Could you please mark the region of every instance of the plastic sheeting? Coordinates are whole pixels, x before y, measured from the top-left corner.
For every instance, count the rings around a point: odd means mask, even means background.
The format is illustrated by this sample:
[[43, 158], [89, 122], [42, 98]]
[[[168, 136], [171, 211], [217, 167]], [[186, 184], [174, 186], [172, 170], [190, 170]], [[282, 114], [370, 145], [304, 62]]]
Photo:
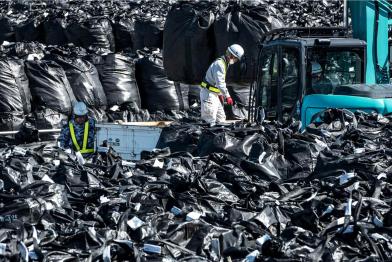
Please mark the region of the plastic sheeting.
[[213, 11], [214, 5], [210, 3], [200, 2], [202, 3], [189, 3], [182, 2], [173, 6], [169, 13], [165, 24], [163, 44], [164, 66], [166, 73], [170, 80], [191, 84], [200, 84], [210, 64], [214, 58], [214, 44], [212, 34], [213, 25], [215, 18]]
[[25, 113], [30, 113], [31, 109], [31, 99], [32, 99], [29, 87], [29, 83], [24, 69], [24, 64], [23, 60], [17, 59], [13, 59], [2, 57], [0, 59], [0, 112], [11, 112], [13, 111]]
[[76, 99], [71, 88], [63, 68], [53, 61], [42, 60], [38, 61], [28, 61], [25, 63], [26, 67], [26, 73], [28, 77], [30, 89], [33, 97], [33, 102], [35, 109], [39, 109], [43, 107], [51, 109], [64, 114], [72, 114], [72, 106]]
[[72, 57], [54, 56], [50, 57], [63, 68], [74, 94], [77, 101], [82, 101], [90, 107], [97, 108], [101, 108], [105, 109], [107, 105], [107, 101], [105, 93], [99, 78], [98, 72], [94, 65], [88, 61], [81, 58]]

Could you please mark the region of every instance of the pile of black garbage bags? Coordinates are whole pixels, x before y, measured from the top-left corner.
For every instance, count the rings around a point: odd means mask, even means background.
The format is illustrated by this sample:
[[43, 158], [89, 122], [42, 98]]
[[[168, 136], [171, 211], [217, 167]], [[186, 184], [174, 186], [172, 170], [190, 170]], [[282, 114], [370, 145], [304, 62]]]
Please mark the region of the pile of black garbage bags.
[[[27, 123], [40, 129], [61, 128], [61, 123], [71, 114], [74, 101], [83, 101], [88, 105], [91, 114], [98, 122], [117, 121], [128, 122], [156, 120], [173, 120], [182, 117], [189, 108], [188, 95], [188, 86], [181, 86], [168, 79], [164, 73], [161, 48], [162, 44], [163, 19], [170, 5], [164, 1], [150, 1], [146, 3], [93, 3], [71, 2], [59, 6], [39, 3], [14, 4], [10, 2], [3, 6], [0, 27], [0, 40], [3, 44], [0, 49], [0, 62], [1, 66], [0, 79], [0, 131], [18, 130]], [[120, 44], [115, 49], [115, 43]]]
[[392, 118], [360, 112], [354, 114], [344, 110], [326, 110], [306, 129], [302, 131], [299, 123], [294, 121], [287, 123], [265, 122], [261, 125], [240, 123], [229, 126], [211, 128], [190, 120], [175, 123], [163, 130], [157, 149], [152, 152], [143, 152], [141, 161], [124, 161], [114, 151], [99, 153], [89, 164], [79, 165], [75, 157], [50, 144], [31, 144], [23, 146], [5, 146], [0, 149], [1, 178], [0, 183], [0, 258], [10, 261], [388, 261], [392, 255], [392, 176], [391, 172], [392, 156], [391, 146]]
[[84, 101], [88, 106], [92, 114], [99, 122], [116, 121], [130, 122], [154, 120], [159, 113], [165, 115], [165, 119], [178, 119], [176, 115], [189, 109], [188, 87], [177, 84], [167, 78], [164, 73], [161, 54], [158, 49], [147, 49], [136, 54], [130, 53], [90, 53], [82, 48], [71, 46], [55, 47], [34, 43], [19, 43], [3, 46], [3, 54], [0, 58], [1, 69], [0, 74], [0, 106], [1, 118], [0, 129], [5, 131], [14, 130], [19, 130], [24, 123], [28, 122], [40, 129], [58, 128], [62, 120], [66, 119], [72, 112], [72, 107], [75, 101]]
[[62, 120], [68, 118], [75, 100], [84, 101], [89, 107], [92, 115], [99, 121], [124, 121], [173, 120], [186, 116], [189, 106], [198, 101], [200, 84], [211, 61], [223, 54], [230, 44], [239, 43], [247, 50], [244, 59], [230, 70], [227, 77], [229, 91], [237, 106], [227, 114], [232, 118], [246, 118], [250, 86], [254, 80], [260, 41], [265, 33], [271, 30], [287, 26], [314, 26], [337, 25], [342, 22], [342, 1], [264, 1], [253, 1], [55, 1], [44, 3], [40, 1], [31, 1], [24, 3], [4, 2], [0, 3], [0, 91], [0, 130], [5, 131], [19, 130], [26, 122], [40, 129], [59, 128]]

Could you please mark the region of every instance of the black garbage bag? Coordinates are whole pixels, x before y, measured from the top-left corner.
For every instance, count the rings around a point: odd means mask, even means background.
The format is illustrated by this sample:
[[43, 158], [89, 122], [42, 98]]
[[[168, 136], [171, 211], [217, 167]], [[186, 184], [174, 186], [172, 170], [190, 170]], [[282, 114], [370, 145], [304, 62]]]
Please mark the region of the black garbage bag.
[[40, 60], [42, 61], [26, 61], [26, 73], [29, 79], [29, 85], [33, 98], [35, 109], [48, 108], [64, 114], [71, 114], [73, 104], [76, 100], [63, 68], [53, 61]]
[[249, 85], [241, 85], [232, 83], [229, 87], [228, 85], [228, 90], [230, 95], [233, 99], [234, 103], [234, 105], [232, 106], [225, 104], [224, 107], [225, 112], [227, 121], [228, 120], [243, 120], [248, 118], [249, 103], [249, 99], [250, 91]]
[[145, 48], [145, 47], [150, 48], [162, 48], [163, 42], [163, 35], [164, 19], [159, 17], [137, 17], [135, 23], [135, 37], [134, 50], [139, 50]]
[[226, 202], [235, 204], [235, 203], [239, 201], [239, 198], [232, 192], [222, 183], [213, 179], [209, 179], [205, 177], [203, 177], [199, 182], [201, 186], [206, 193], [212, 197], [216, 197], [218, 199]]
[[48, 60], [56, 59], [52, 56], [58, 56], [76, 58], [83, 58], [88, 55], [88, 53], [86, 49], [82, 47], [76, 46], [71, 43], [66, 44], [68, 45], [58, 46], [46, 46], [45, 49], [45, 56], [48, 57]]
[[236, 105], [241, 107], [245, 107], [245, 108], [249, 106], [250, 85], [251, 84], [241, 84], [231, 83], [229, 84], [228, 84], [227, 88], [231, 97], [232, 97]]
[[18, 131], [22, 125], [25, 119], [23, 112], [3, 112], [5, 113], [0, 113], [0, 131]]
[[115, 39], [116, 47], [116, 51], [119, 52], [125, 50], [130, 50], [134, 52], [136, 51], [135, 45], [136, 43], [136, 37], [137, 37], [135, 29], [135, 21], [133, 18], [129, 17], [125, 17], [119, 16], [120, 17], [116, 17], [113, 26], [114, 35]]
[[284, 0], [282, 1], [268, 1], [269, 7], [275, 9], [280, 16], [284, 23], [285, 27], [325, 27], [340, 26], [343, 20], [343, 14], [344, 6], [342, 1], [333, 1], [329, 0], [323, 1], [299, 1], [295, 3], [289, 0]]
[[172, 153], [181, 152], [188, 152], [194, 155], [197, 151], [197, 147], [200, 137], [202, 133], [202, 127], [198, 125], [195, 125], [183, 123], [180, 125], [176, 125], [174, 124], [167, 127], [163, 128], [158, 142], [157, 144], [157, 148], [170, 148]]
[[61, 66], [65, 70], [66, 75], [74, 94], [77, 101], [82, 101], [88, 106], [94, 108], [101, 108], [105, 109], [107, 105], [107, 101], [105, 93], [102, 85], [100, 81], [98, 72], [94, 65], [90, 62], [84, 59], [75, 57], [65, 57], [55, 55], [53, 56], [49, 56], [50, 60], [53, 60]]
[[29, 83], [24, 69], [24, 64], [23, 60], [1, 57], [0, 60], [0, 112], [9, 112], [14, 111], [23, 112], [26, 114], [30, 113], [31, 109], [31, 99], [32, 99], [29, 87]]
[[220, 241], [222, 246], [222, 255], [224, 256], [228, 256], [236, 258], [240, 258], [246, 256], [248, 252], [247, 247], [249, 247], [249, 244], [243, 231], [240, 226], [238, 226], [232, 230], [229, 231], [221, 234], [219, 238]]
[[43, 23], [44, 39], [44, 43], [48, 45], [60, 45], [58, 46], [64, 45], [68, 43], [68, 40], [66, 34], [67, 23], [66, 18], [62, 15], [64, 14], [56, 13], [51, 13], [45, 20]]
[[[0, 147], [0, 233], [3, 237], [0, 247], [5, 249], [2, 255], [18, 261], [24, 250], [31, 250], [28, 256], [51, 260], [121, 260], [220, 261], [333, 261], [338, 260], [367, 261], [387, 261], [391, 257], [392, 213], [390, 204], [392, 193], [392, 154], [389, 148], [381, 148], [390, 140], [392, 117], [361, 112], [355, 114], [359, 124], [333, 139], [298, 131], [294, 125], [265, 121], [262, 126], [239, 123], [229, 126], [212, 128], [189, 120], [177, 122], [163, 130], [164, 141], [183, 151], [193, 146], [203, 130], [214, 135], [211, 139], [220, 142], [216, 148], [224, 153], [213, 152], [204, 157], [199, 157], [197, 152], [172, 152], [168, 148], [144, 153], [141, 161], [124, 161], [110, 149], [83, 165], [76, 162], [74, 156], [57, 147], [55, 143]], [[379, 149], [361, 153], [351, 151], [362, 147], [367, 140], [374, 140], [372, 145]], [[306, 179], [300, 176], [308, 174], [314, 161], [323, 162], [319, 169]], [[322, 142], [328, 146], [314, 159]], [[341, 157], [352, 164], [344, 166], [337, 163]], [[297, 175], [297, 180], [286, 179]], [[343, 168], [355, 170], [338, 170]]]
[[164, 72], [162, 58], [159, 53], [145, 53], [143, 58], [139, 59], [136, 64], [136, 76], [141, 97], [142, 107], [152, 112], [156, 111], [175, 110], [180, 110], [180, 104], [179, 97], [177, 93], [175, 82], [168, 80]]
[[20, 128], [19, 132], [16, 134], [15, 135], [15, 139], [17, 144], [39, 142], [39, 133], [37, 128], [35, 127], [30, 123], [26, 121], [25, 121]]
[[203, 79], [208, 68], [214, 57], [214, 44], [212, 34], [212, 27], [215, 17], [212, 11], [213, 4], [204, 2], [196, 3], [191, 3], [181, 2], [172, 6], [165, 23], [163, 43], [163, 54], [165, 71], [169, 79], [180, 82], [190, 84], [200, 84]]
[[43, 40], [43, 17], [41, 16], [32, 14], [32, 16], [28, 18], [24, 21], [18, 24], [16, 28], [16, 34], [15, 34], [17, 43], [18, 42], [24, 42], [24, 41], [28, 42], [35, 41], [42, 42]]
[[227, 120], [244, 120], [248, 118], [248, 108], [242, 107], [244, 106], [239, 106], [236, 104], [232, 105], [234, 106], [226, 105], [225, 104], [224, 108]]
[[188, 110], [190, 109], [189, 98], [189, 86], [181, 86], [178, 82], [176, 83], [175, 84], [176, 88], [179, 98], [180, 106], [180, 110]]
[[311, 122], [306, 128], [307, 132], [317, 135], [325, 137], [337, 138], [345, 134], [350, 130], [358, 128], [358, 122], [354, 113], [346, 109], [328, 109], [321, 111], [312, 116]]
[[143, 122], [150, 121], [152, 120], [149, 111], [146, 109], [140, 109], [136, 103], [130, 103], [122, 106], [122, 109], [126, 110], [128, 112], [127, 121], [130, 122]]
[[224, 153], [231, 154], [240, 158], [244, 158], [248, 157], [252, 149], [253, 145], [260, 137], [260, 135], [256, 133], [248, 135], [244, 137], [238, 137], [233, 133], [228, 132], [224, 128], [218, 127], [217, 128], [213, 128], [204, 131], [201, 137], [198, 145], [199, 155], [202, 156], [207, 156], [212, 153]]
[[[200, 103], [200, 85], [188, 85], [189, 92], [188, 96], [189, 98], [189, 102], [190, 106], [194, 104], [195, 103]], [[183, 87], [183, 84], [181, 84], [181, 87]]]
[[118, 53], [116, 54], [110, 54], [103, 56], [94, 55], [94, 56], [85, 57], [95, 65], [98, 70], [101, 82], [107, 98], [107, 102], [109, 106], [118, 105], [135, 102], [138, 106], [140, 108], [141, 103], [139, 91], [136, 80], [135, 73], [135, 63], [133, 58], [125, 54]]
[[[68, 43], [72, 43], [76, 46], [86, 47], [83, 44], [83, 40], [82, 40], [87, 34], [86, 30], [81, 25], [84, 21], [80, 16], [73, 14], [68, 18], [68, 22], [65, 33], [67, 38]], [[82, 14], [87, 16], [88, 15], [84, 13], [80, 13]]]
[[141, 109], [135, 102], [131, 102], [131, 103], [124, 104], [120, 107], [115, 106], [110, 108], [106, 113], [107, 113], [109, 123], [110, 122], [141, 122], [154, 121], [158, 121], [157, 119], [153, 118], [150, 114], [147, 109]]
[[110, 50], [114, 52], [115, 48], [114, 36], [112, 31], [112, 27], [110, 22], [107, 18], [101, 17], [94, 17], [89, 19], [83, 24], [87, 31], [88, 35], [83, 40], [85, 48], [91, 47], [95, 47], [102, 48]]
[[310, 179], [317, 177], [328, 176], [331, 172], [331, 170], [346, 170], [350, 171], [355, 170], [359, 173], [366, 175], [371, 175], [373, 176], [385, 172], [387, 168], [390, 163], [390, 159], [385, 159], [385, 156], [389, 158], [392, 154], [389, 150], [385, 151], [383, 150], [366, 153], [356, 154], [347, 154], [337, 151], [325, 150], [319, 154], [316, 166], [315, 165], [314, 171], [309, 178]]
[[188, 113], [184, 111], [172, 110], [168, 111], [168, 110], [164, 111], [157, 111], [150, 114], [151, 119], [155, 121], [175, 121], [183, 119], [188, 117]]
[[40, 59], [44, 56], [45, 48], [46, 48], [43, 44], [36, 42], [18, 42], [10, 44], [4, 47], [3, 53], [7, 54], [9, 56], [15, 56], [21, 59], [26, 60]]
[[81, 46], [85, 48], [101, 48], [115, 52], [115, 46], [114, 37], [110, 20], [104, 17], [93, 17], [85, 19], [80, 17], [72, 19], [67, 27], [66, 34], [69, 42], [73, 43], [78, 46]]
[[108, 118], [106, 112], [103, 108], [91, 108], [90, 106], [89, 111], [89, 116], [90, 116], [95, 119], [96, 122], [99, 123], [103, 123], [108, 122]]
[[[41, 110], [36, 110], [32, 113], [26, 116], [26, 122], [30, 123], [34, 128], [39, 129], [61, 129], [64, 122], [68, 120], [68, 116], [55, 111], [49, 108], [42, 108]], [[40, 139], [45, 141], [48, 140], [55, 140], [59, 137], [59, 133], [53, 132], [55, 133], [40, 134], [39, 137]]]
[[109, 109], [106, 113], [107, 113], [108, 121], [109, 122], [113, 123], [114, 122], [126, 122], [128, 121], [128, 117], [129, 113], [127, 110], [113, 110]]
[[244, 83], [251, 83], [254, 79], [254, 72], [256, 68], [260, 42], [264, 34], [272, 29], [280, 27], [282, 23], [270, 15], [266, 6], [257, 6], [253, 7], [245, 5], [241, 6], [235, 3], [227, 8], [225, 15], [218, 17], [214, 25], [214, 29], [216, 46], [216, 56], [224, 55], [228, 47], [233, 44], [240, 44], [246, 52], [240, 62], [230, 67], [227, 73], [227, 82]]
[[4, 41], [11, 42], [15, 42], [15, 35], [16, 27], [18, 23], [17, 18], [15, 17], [3, 15], [0, 18], [0, 41], [1, 45]]

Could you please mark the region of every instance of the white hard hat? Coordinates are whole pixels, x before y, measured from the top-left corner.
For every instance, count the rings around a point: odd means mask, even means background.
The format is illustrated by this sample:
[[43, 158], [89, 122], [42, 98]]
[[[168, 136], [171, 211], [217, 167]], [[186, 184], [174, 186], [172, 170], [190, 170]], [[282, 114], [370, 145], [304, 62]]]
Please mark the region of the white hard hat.
[[83, 102], [78, 102], [74, 105], [73, 110], [74, 115], [81, 116], [87, 115], [88, 114], [88, 110], [86, 104]]
[[237, 44], [232, 44], [234, 45], [229, 46], [227, 50], [228, 52], [240, 60], [244, 54], [244, 50], [241, 46]]

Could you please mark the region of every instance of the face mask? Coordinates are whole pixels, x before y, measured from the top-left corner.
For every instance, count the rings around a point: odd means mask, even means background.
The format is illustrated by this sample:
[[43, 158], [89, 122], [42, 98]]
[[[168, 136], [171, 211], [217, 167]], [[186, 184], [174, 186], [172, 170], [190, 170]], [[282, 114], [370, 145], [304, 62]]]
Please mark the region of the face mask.
[[231, 59], [230, 58], [229, 64], [232, 65], [235, 63], [235, 60]]

